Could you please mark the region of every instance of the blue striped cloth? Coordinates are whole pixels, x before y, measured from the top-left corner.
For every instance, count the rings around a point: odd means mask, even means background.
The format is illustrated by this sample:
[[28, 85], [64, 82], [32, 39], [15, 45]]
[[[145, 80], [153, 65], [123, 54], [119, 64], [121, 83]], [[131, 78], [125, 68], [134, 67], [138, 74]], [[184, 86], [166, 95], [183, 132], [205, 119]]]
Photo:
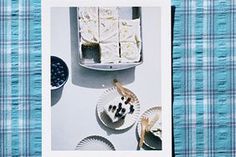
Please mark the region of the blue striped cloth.
[[[175, 156], [180, 157], [184, 156], [209, 157], [231, 157], [236, 156], [236, 116], [235, 105], [236, 107], [235, 90], [236, 79], [235, 64], [236, 57], [235, 50], [236, 44], [235, 40], [236, 18], [236, 4], [235, 0], [173, 0], [172, 4], [176, 6], [173, 49], [173, 87], [174, 101], [173, 105], [174, 141]], [[34, 157], [41, 156], [41, 48], [40, 15], [40, 0], [0, 0], [0, 156], [30, 156]]]
[[32, 156], [34, 157], [41, 156], [41, 41], [40, 0], [0, 0], [0, 156], [3, 157], [11, 156], [16, 157], [20, 156], [23, 157]]
[[176, 157], [236, 157], [236, 51], [236, 0], [171, 0], [176, 7], [174, 29], [173, 54], [173, 90], [174, 94], [173, 113], [174, 138], [175, 152]]

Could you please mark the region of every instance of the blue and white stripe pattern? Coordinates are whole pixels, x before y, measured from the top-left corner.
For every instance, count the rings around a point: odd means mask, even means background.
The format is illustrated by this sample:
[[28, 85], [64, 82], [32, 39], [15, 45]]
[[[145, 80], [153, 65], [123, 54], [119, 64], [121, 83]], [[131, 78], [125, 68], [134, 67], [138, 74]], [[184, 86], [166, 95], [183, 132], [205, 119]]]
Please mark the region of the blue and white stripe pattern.
[[236, 156], [236, 51], [236, 0], [172, 0], [172, 4], [176, 6], [173, 48], [173, 83], [174, 99], [173, 108], [175, 156], [179, 157], [189, 156], [190, 157], [231, 157]]
[[2, 157], [11, 156], [20, 157], [35, 156], [33, 157], [41, 156], [41, 37], [40, 0], [0, 0], [0, 156]]
[[[176, 6], [176, 11], [174, 31], [173, 56], [173, 84], [174, 100], [173, 107], [175, 155], [178, 157], [186, 156], [205, 157], [227, 157], [236, 156], [236, 100], [235, 96], [236, 72], [236, 56], [235, 52], [236, 44], [235, 38], [236, 32], [236, 0], [172, 0], [172, 4]], [[0, 156], [32, 156], [34, 157], [41, 156], [41, 48], [40, 15], [40, 0], [0, 0]]]

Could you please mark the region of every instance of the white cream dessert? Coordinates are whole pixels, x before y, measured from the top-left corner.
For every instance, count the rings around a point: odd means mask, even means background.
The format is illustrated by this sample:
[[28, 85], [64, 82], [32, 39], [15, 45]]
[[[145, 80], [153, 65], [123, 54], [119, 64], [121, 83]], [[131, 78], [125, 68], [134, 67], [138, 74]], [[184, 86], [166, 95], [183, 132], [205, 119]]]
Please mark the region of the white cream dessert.
[[93, 20], [89, 20], [89, 21], [81, 19], [79, 22], [80, 30], [81, 40], [82, 44], [98, 43], [99, 41], [98, 23], [98, 21]]
[[128, 114], [132, 114], [134, 111], [134, 107], [131, 103], [130, 105], [130, 99], [126, 99], [123, 97], [117, 97], [117, 98], [108, 103], [109, 104], [104, 105], [104, 109], [105, 113], [106, 113], [113, 123], [114, 123], [125, 117]]
[[86, 53], [84, 56], [90, 56], [86, 54], [90, 51], [85, 51], [85, 47], [89, 49], [94, 46], [98, 48], [93, 50], [101, 56], [97, 56], [97, 60], [91, 62], [99, 63], [99, 62], [104, 64], [111, 63], [117, 64], [118, 63], [128, 63], [139, 62], [141, 57], [141, 44], [140, 19], [127, 20], [123, 19], [119, 19], [118, 11], [119, 11], [118, 7], [79, 7], [78, 10], [79, 29], [80, 35], [80, 47], [85, 46], [83, 52]]
[[116, 7], [100, 7], [99, 9], [99, 13], [100, 19], [113, 19], [118, 20], [118, 8]]
[[138, 62], [140, 59], [140, 55], [141, 47], [140, 43], [128, 42], [122, 42], [120, 43], [121, 51], [121, 62]]
[[78, 9], [79, 19], [88, 20], [93, 20], [98, 21], [98, 7], [79, 7]]
[[158, 121], [156, 121], [156, 122], [150, 130], [150, 132], [154, 135], [159, 137], [162, 138], [162, 125], [161, 121], [162, 123], [162, 118], [161, 117], [162, 117], [160, 113], [160, 119], [159, 117]]
[[140, 19], [135, 19], [133, 20], [119, 20], [119, 37], [120, 37], [119, 41], [122, 42], [141, 42], [140, 27]]
[[102, 43], [98, 44], [100, 45], [100, 59], [101, 63], [118, 63], [120, 59], [119, 58], [119, 43], [117, 42], [113, 42], [115, 43]]
[[118, 34], [119, 36], [118, 27], [118, 20], [112, 20], [100, 19], [99, 24], [99, 28], [100, 36], [99, 34], [100, 40], [101, 43], [114, 42], [118, 42], [119, 40]]

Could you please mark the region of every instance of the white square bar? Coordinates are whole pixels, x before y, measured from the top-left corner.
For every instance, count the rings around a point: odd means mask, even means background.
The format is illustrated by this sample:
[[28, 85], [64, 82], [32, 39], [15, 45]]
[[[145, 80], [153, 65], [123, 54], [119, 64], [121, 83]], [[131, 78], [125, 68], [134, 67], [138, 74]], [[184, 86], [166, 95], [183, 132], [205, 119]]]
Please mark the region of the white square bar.
[[139, 61], [141, 56], [140, 55], [141, 47], [140, 43], [128, 42], [122, 42], [121, 44], [120, 42], [121, 48], [121, 62], [125, 62], [128, 63], [133, 62], [137, 62]]
[[119, 20], [119, 30], [120, 42], [139, 42], [141, 41], [140, 26], [140, 19], [136, 19], [132, 20]]
[[118, 20], [114, 20], [108, 19], [110, 20], [104, 19], [100, 19], [99, 24], [100, 40], [101, 43], [116, 42], [120, 41], [119, 40], [119, 35], [118, 24]]
[[110, 19], [117, 20], [119, 16], [118, 13], [118, 7], [100, 7], [99, 10], [99, 18], [102, 19]]
[[100, 53], [101, 56], [100, 57], [101, 63], [118, 63], [120, 61], [119, 54], [119, 44], [118, 42], [114, 42], [112, 43], [100, 43], [100, 51], [101, 55]]
[[96, 20], [97, 22], [98, 18], [98, 7], [79, 7], [78, 10], [78, 15], [79, 13], [78, 17], [79, 19], [88, 20]]
[[83, 44], [98, 43], [99, 41], [98, 23], [98, 21], [94, 20], [88, 20], [90, 21], [81, 19], [79, 21], [80, 31], [81, 39], [81, 43]]

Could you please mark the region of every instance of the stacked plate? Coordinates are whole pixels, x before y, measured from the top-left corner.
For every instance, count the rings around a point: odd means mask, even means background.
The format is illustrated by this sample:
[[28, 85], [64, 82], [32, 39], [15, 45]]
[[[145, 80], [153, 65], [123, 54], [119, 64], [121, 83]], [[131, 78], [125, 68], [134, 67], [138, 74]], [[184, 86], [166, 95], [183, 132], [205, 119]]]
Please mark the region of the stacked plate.
[[90, 150], [99, 151], [105, 151], [107, 150], [114, 151], [115, 149], [114, 145], [108, 140], [106, 138], [99, 136], [93, 135], [95, 136], [90, 136], [85, 138], [81, 141], [77, 145], [75, 150], [82, 150], [87, 151], [85, 150], [92, 151]]

